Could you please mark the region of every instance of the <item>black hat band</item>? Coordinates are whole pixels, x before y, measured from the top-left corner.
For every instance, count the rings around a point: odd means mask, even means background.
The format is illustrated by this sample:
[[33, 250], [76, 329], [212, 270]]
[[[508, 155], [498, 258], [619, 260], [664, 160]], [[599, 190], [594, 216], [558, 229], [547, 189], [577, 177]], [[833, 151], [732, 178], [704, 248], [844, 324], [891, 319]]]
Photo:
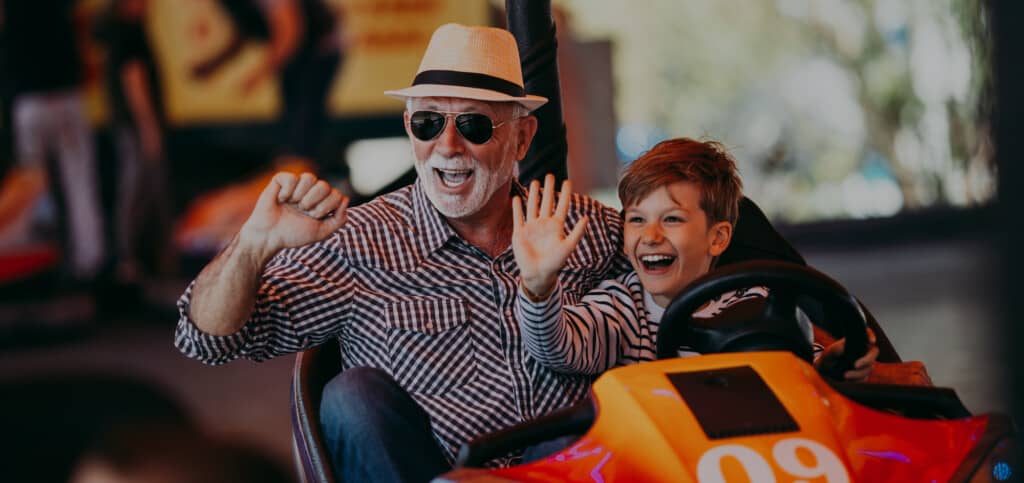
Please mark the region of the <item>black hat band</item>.
[[485, 74], [464, 72], [448, 70], [427, 70], [417, 74], [413, 81], [412, 85], [429, 84], [435, 84], [486, 89], [506, 94], [518, 98], [525, 97], [525, 91], [523, 87], [503, 79]]

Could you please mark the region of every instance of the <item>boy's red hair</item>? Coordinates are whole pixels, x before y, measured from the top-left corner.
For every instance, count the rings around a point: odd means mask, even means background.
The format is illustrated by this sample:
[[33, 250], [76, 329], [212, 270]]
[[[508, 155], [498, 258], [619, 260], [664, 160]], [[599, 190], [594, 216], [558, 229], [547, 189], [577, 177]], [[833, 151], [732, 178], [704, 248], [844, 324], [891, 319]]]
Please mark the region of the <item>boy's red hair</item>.
[[711, 141], [702, 142], [687, 138], [678, 138], [660, 142], [629, 165], [624, 172], [618, 186], [618, 194], [624, 208], [636, 204], [657, 189], [677, 182], [686, 181], [695, 183], [701, 188], [701, 206], [708, 218], [709, 225], [722, 221], [735, 225], [738, 214], [738, 207], [742, 194], [742, 185], [734, 159], [719, 142]]

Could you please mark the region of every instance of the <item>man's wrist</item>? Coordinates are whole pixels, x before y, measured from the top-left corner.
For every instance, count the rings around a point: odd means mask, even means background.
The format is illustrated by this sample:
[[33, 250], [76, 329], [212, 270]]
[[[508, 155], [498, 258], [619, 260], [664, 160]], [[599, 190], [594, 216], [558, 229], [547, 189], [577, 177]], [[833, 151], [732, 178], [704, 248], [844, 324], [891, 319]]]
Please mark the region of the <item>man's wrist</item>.
[[249, 235], [244, 228], [237, 234], [233, 243], [235, 245], [234, 249], [239, 251], [239, 254], [250, 260], [262, 269], [276, 254], [280, 250], [271, 247], [267, 239], [260, 237], [256, 237]]

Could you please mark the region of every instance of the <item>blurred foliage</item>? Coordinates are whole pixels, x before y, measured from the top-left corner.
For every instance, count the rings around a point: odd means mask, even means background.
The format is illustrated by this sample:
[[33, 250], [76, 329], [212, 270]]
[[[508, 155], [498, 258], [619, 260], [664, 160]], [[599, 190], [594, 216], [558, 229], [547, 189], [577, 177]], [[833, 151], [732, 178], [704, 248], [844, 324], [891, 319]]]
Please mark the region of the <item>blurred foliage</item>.
[[[989, 136], [989, 43], [982, 0], [783, 0], [750, 2], [746, 0], [637, 0], [555, 0], [569, 15], [569, 28], [580, 38], [610, 38], [614, 43], [615, 107], [620, 125], [634, 132], [659, 133], [649, 137], [648, 147], [662, 137], [705, 137], [723, 141], [738, 159], [748, 193], [774, 217], [793, 222], [852, 217], [886, 216], [932, 206], [969, 206], [993, 200], [995, 180]], [[620, 149], [624, 163], [640, 152]]]

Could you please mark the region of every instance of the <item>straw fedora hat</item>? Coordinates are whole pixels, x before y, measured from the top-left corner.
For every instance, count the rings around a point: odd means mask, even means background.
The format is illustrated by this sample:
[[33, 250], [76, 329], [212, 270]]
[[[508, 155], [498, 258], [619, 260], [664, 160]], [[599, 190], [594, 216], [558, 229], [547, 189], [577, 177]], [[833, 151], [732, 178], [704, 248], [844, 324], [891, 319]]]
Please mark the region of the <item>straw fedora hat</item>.
[[389, 96], [401, 99], [416, 97], [452, 97], [497, 102], [515, 102], [532, 111], [547, 102], [547, 98], [525, 94], [518, 50], [514, 37], [508, 30], [489, 27], [471, 27], [453, 23], [439, 26], [432, 36], [411, 87], [384, 92]]

